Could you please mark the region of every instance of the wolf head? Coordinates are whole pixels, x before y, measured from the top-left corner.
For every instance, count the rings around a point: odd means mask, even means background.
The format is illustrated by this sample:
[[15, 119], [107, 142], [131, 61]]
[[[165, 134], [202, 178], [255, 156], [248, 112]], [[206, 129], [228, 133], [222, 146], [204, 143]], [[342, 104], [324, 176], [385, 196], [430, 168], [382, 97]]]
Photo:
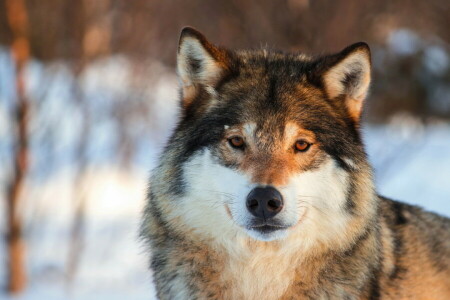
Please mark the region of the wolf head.
[[192, 230], [202, 236], [218, 239], [240, 237], [263, 241], [284, 240], [295, 234], [305, 243], [325, 243], [338, 235], [348, 235], [362, 225], [361, 220], [375, 212], [370, 172], [359, 131], [361, 111], [370, 83], [370, 50], [366, 43], [357, 43], [336, 54], [315, 58], [299, 54], [287, 54], [262, 50], [232, 51], [212, 45], [202, 34], [191, 28], [186, 28], [182, 31], [178, 49], [177, 68], [181, 85], [181, 119], [163, 155], [161, 165], [155, 172], [151, 190], [160, 197], [152, 204], [158, 206], [169, 223], [176, 227]]

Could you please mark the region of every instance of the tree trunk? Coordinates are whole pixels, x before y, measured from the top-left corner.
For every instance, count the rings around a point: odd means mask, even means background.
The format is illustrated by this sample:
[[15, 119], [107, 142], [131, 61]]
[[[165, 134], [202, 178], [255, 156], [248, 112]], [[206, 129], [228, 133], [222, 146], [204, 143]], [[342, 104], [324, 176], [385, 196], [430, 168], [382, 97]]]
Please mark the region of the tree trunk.
[[26, 274], [24, 262], [25, 246], [22, 235], [22, 223], [19, 214], [18, 209], [25, 178], [28, 168], [28, 158], [29, 154], [28, 145], [28, 119], [29, 103], [26, 97], [24, 72], [25, 66], [28, 60], [30, 51], [28, 35], [28, 20], [26, 7], [24, 0], [8, 0], [6, 3], [8, 22], [13, 36], [11, 48], [16, 71], [15, 75], [17, 104], [16, 105], [16, 112], [14, 116], [15, 128], [14, 166], [12, 172], [12, 180], [9, 187], [8, 200], [8, 218], [7, 247], [9, 259], [8, 266], [8, 281], [7, 288], [8, 292], [15, 294], [21, 292], [25, 288], [26, 282]]

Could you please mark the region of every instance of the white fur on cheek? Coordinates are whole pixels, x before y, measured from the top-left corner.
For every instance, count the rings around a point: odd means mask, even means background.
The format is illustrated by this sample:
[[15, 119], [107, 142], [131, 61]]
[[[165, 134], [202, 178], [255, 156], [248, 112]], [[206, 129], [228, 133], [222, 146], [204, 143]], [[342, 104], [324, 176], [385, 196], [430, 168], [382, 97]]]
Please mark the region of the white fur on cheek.
[[348, 178], [348, 174], [343, 170], [337, 166], [333, 159], [329, 158], [317, 169], [301, 173], [292, 178], [290, 183], [285, 189], [286, 204], [295, 203], [296, 207], [297, 215], [300, 215], [298, 226], [294, 226], [293, 230], [299, 235], [298, 240], [302, 243], [302, 247], [308, 247], [312, 246], [318, 242], [326, 243], [342, 234], [349, 219], [349, 217], [343, 208], [347, 200]]
[[[234, 170], [223, 166], [216, 162], [211, 154], [210, 150], [206, 149], [192, 157], [183, 168], [184, 180], [186, 183], [186, 194], [181, 200], [181, 207], [177, 210], [177, 214], [182, 217], [187, 225], [195, 229], [199, 234], [218, 239], [222, 238], [225, 239], [236, 235], [243, 230], [238, 226], [243, 226], [246, 221], [246, 206], [245, 202], [246, 196], [251, 189], [248, 178]], [[233, 219], [228, 215], [226, 207], [230, 209]]]

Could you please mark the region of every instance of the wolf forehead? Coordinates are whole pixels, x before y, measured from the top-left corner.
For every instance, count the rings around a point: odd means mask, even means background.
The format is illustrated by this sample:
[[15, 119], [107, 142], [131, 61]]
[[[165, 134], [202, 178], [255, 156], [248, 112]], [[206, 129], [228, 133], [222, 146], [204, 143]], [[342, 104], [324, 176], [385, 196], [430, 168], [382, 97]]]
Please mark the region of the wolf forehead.
[[271, 115], [277, 119], [281, 117], [285, 120], [289, 119], [299, 121], [308, 117], [314, 117], [314, 111], [323, 110], [322, 114], [335, 114], [324, 100], [325, 98], [324, 91], [318, 87], [313, 85], [307, 77], [308, 63], [298, 59], [290, 61], [290, 57], [284, 57], [277, 53], [261, 55], [259, 50], [254, 52], [247, 51], [244, 56], [237, 59], [235, 69], [231, 72], [218, 83], [212, 96], [216, 98], [214, 105], [223, 106], [240, 116], [239, 121], [247, 120], [262, 123]]
[[214, 84], [197, 84], [195, 88], [199, 89], [197, 101], [193, 101], [192, 106], [186, 108], [192, 112], [211, 112], [212, 107], [229, 111], [229, 122], [238, 121], [236, 122], [251, 121], [261, 124], [270, 115], [280, 118], [300, 121], [307, 118], [320, 117], [317, 112], [332, 117], [340, 113], [326, 101], [326, 94], [319, 81], [313, 73], [315, 63], [304, 55], [285, 54], [266, 50], [248, 50], [244, 51], [227, 51], [231, 61]]
[[351, 121], [339, 107], [327, 101], [327, 97], [319, 82], [310, 71], [314, 69], [314, 63], [304, 55], [286, 54], [264, 50], [232, 51], [233, 63], [216, 84], [195, 86], [199, 91], [197, 96], [185, 110], [184, 118], [193, 122], [183, 123], [183, 127], [190, 124], [199, 125], [203, 120], [211, 130], [220, 130], [227, 126], [254, 124], [255, 129], [273, 133], [282, 132], [286, 124], [292, 122], [308, 130], [314, 130], [319, 123], [323, 127], [351, 127]]
[[238, 50], [229, 52], [234, 64], [231, 67], [230, 77], [236, 76], [242, 80], [246, 80], [246, 84], [257, 83], [263, 79], [266, 85], [272, 84], [282, 86], [286, 88], [293, 88], [302, 83], [307, 83], [309, 78], [307, 78], [314, 66], [314, 60], [309, 56], [302, 54], [286, 53], [274, 50], [264, 49], [257, 49], [253, 50]]

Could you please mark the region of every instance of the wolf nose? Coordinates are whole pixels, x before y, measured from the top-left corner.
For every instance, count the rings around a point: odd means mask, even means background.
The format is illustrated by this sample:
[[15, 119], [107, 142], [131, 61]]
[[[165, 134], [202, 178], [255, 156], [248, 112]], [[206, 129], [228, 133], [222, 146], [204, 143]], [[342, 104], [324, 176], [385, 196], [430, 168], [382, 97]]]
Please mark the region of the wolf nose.
[[273, 217], [281, 211], [283, 206], [283, 201], [282, 196], [279, 191], [272, 187], [256, 187], [248, 194], [246, 204], [248, 209], [251, 214], [258, 218], [264, 219], [268, 219]]

